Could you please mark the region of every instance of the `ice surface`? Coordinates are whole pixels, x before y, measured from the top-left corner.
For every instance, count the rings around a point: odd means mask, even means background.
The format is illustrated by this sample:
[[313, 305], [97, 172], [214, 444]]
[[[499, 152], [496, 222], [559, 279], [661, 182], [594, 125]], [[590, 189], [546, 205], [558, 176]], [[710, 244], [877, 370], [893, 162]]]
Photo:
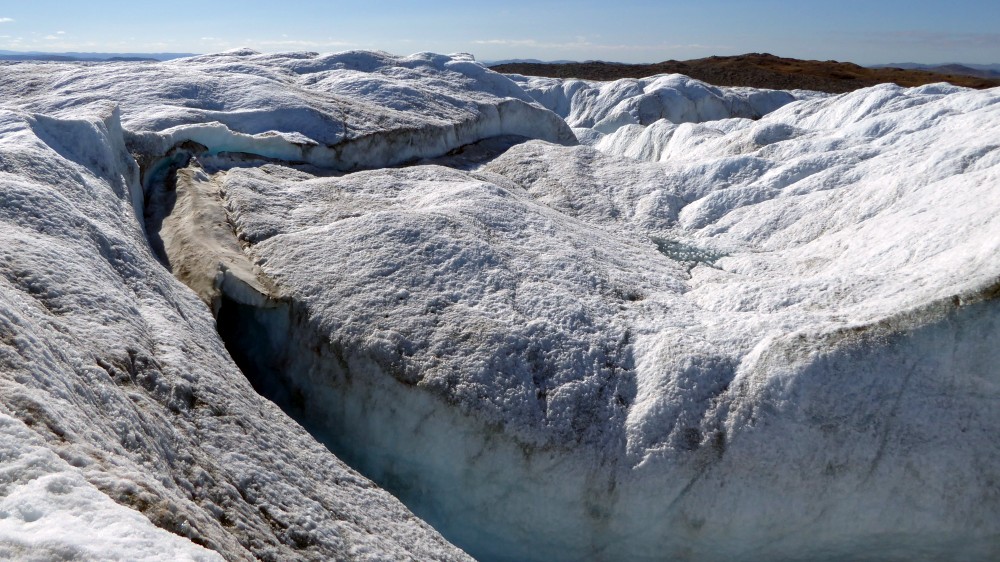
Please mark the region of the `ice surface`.
[[306, 162], [343, 169], [392, 165], [416, 158], [432, 157], [484, 138], [509, 134], [575, 145], [576, 139], [561, 118], [541, 108], [512, 81], [460, 55], [454, 57], [422, 53], [403, 58], [377, 52], [348, 52], [326, 55], [303, 53], [264, 55], [245, 49], [154, 64], [129, 63], [98, 65], [32, 63], [0, 66], [0, 94], [8, 105], [57, 117], [88, 105], [115, 102], [121, 106], [123, 125], [130, 132], [133, 149], [158, 156], [181, 142], [194, 141], [214, 152], [246, 152], [284, 160]]
[[[0, 465], [0, 556], [211, 558], [216, 550], [227, 559], [466, 559], [419, 517], [483, 560], [989, 560], [1000, 557], [1000, 409], [1000, 259], [1000, 91], [882, 86], [840, 96], [717, 88], [678, 75], [604, 83], [501, 76], [462, 55], [397, 57], [377, 52], [262, 54], [241, 50], [157, 64], [21, 64], [0, 66], [0, 430], [5, 434]], [[418, 516], [329, 453], [315, 438], [402, 499]], [[95, 515], [121, 531], [98, 535]], [[51, 536], [57, 520], [80, 531]]]
[[526, 142], [473, 172], [426, 166], [318, 178], [276, 166], [229, 171], [223, 187], [236, 229], [253, 257], [293, 307], [254, 328], [293, 349], [275, 364], [258, 366], [300, 398], [289, 404], [340, 452], [397, 493], [459, 544], [485, 559], [832, 559], [991, 558], [1000, 548], [997, 429], [999, 260], [1000, 92], [888, 86], [792, 103], [758, 120], [733, 119], [695, 124], [653, 123], [646, 140], [660, 143], [647, 164], [588, 148]]

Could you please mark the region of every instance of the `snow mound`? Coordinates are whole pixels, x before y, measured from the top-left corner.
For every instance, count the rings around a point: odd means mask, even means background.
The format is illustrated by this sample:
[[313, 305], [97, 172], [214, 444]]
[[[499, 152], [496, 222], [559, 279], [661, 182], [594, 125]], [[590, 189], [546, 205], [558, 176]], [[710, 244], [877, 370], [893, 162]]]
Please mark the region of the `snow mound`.
[[680, 74], [670, 74], [641, 79], [623, 79], [610, 82], [597, 82], [572, 79], [568, 80], [510, 75], [535, 100], [564, 118], [571, 127], [589, 129], [605, 134], [613, 132], [626, 125], [649, 125], [663, 118], [675, 124], [704, 122], [736, 117], [756, 119], [797, 99], [816, 97], [823, 95], [811, 92], [791, 92], [745, 88], [718, 88]]
[[1000, 498], [995, 494], [1000, 454], [993, 435], [1000, 429], [998, 357], [1000, 256], [1000, 91], [880, 87], [790, 104], [758, 120], [730, 119], [712, 123], [650, 126], [672, 131], [664, 163], [643, 163], [587, 148], [527, 142], [475, 171], [460, 171], [429, 165], [324, 178], [278, 166], [229, 170], [223, 180], [227, 207], [245, 248], [281, 296], [269, 309], [239, 305], [224, 313], [238, 342], [272, 341], [278, 351], [243, 357], [244, 368], [273, 383], [273, 397], [305, 420], [339, 453], [383, 483], [472, 554], [488, 559], [660, 559], [747, 560], [963, 558], [985, 560], [1000, 554]]
[[110, 104], [97, 113], [82, 112], [57, 118], [6, 109], [0, 110], [0, 282], [0, 490], [0, 558], [240, 560], [269, 559], [468, 559], [396, 501], [338, 460], [272, 404], [257, 395], [229, 357], [206, 307], [153, 258], [134, 204], [142, 200], [138, 167], [126, 148], [117, 110]]

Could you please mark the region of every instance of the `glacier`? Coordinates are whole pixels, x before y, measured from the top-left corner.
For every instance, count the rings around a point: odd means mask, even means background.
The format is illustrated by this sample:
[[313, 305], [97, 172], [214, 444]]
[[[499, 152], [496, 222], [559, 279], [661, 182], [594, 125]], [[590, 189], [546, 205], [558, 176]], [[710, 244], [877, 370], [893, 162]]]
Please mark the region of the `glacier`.
[[[4, 430], [0, 511], [0, 555], [7, 559], [158, 559], [227, 560], [342, 559], [469, 559], [396, 500], [345, 465], [270, 402], [260, 397], [233, 363], [219, 337], [209, 309], [156, 260], [143, 229], [141, 170], [129, 148], [117, 105], [90, 101], [76, 108], [63, 108], [52, 116], [8, 106], [0, 111], [0, 171], [2, 175], [0, 313], [0, 408]], [[38, 65], [38, 74], [64, 72], [67, 67]], [[119, 65], [124, 74], [133, 66]]]
[[[842, 95], [713, 87], [679, 75], [607, 83], [498, 75], [463, 54], [400, 57], [375, 52], [262, 54], [240, 50], [161, 63], [0, 65], [3, 272], [0, 417], [6, 435], [0, 508], [0, 554], [26, 559], [35, 547], [84, 558], [245, 559], [719, 560], [989, 560], [1000, 556], [1000, 412], [1000, 259], [1000, 93], [937, 85], [908, 89], [887, 84]], [[121, 526], [118, 535], [46, 535], [63, 521], [92, 521], [95, 513]]]

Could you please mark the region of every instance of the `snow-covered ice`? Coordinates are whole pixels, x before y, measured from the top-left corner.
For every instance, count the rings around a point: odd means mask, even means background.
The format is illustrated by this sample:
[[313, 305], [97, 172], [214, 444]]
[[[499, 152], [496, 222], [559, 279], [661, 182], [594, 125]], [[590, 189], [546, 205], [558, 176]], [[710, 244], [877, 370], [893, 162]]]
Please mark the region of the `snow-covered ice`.
[[584, 81], [510, 75], [536, 101], [565, 119], [568, 124], [588, 136], [610, 133], [625, 125], [650, 125], [662, 119], [672, 123], [696, 123], [738, 117], [757, 119], [776, 109], [797, 99], [822, 97], [826, 94], [804, 91], [791, 92], [737, 87], [715, 87], [679, 74], [670, 74], [641, 79], [622, 79], [609, 82]]
[[256, 394], [228, 355], [208, 309], [155, 259], [146, 240], [132, 196], [141, 197], [138, 167], [127, 150], [116, 107], [92, 105], [60, 118], [7, 109], [0, 110], [0, 380], [0, 413], [4, 435], [0, 464], [0, 557], [35, 560], [61, 558], [78, 560], [219, 559], [208, 548], [231, 560], [272, 559], [468, 559], [389, 495], [342, 463], [276, 407]]
[[[935, 85], [909, 89], [885, 85], [839, 96], [712, 87], [678, 75], [603, 83], [497, 75], [463, 55], [395, 57], [381, 53], [263, 55], [236, 51], [160, 64], [0, 65], [5, 109], [0, 123], [2, 312], [0, 426], [15, 439], [10, 455], [46, 458], [38, 478], [12, 470], [27, 495], [51, 474], [72, 485], [71, 498], [39, 500], [43, 515], [84, 518], [92, 508], [134, 530], [108, 549], [189, 556], [266, 557], [460, 559], [463, 555], [393, 499], [348, 469], [249, 385], [270, 397], [338, 455], [402, 499], [418, 515], [477, 558], [493, 560], [831, 560], [992, 559], [1000, 556], [1000, 367], [1000, 93]], [[1, 550], [37, 540], [24, 518], [0, 524]], [[535, 138], [490, 158], [498, 136]], [[92, 552], [83, 535], [50, 546]], [[184, 290], [157, 261], [155, 253], [195, 291]]]
[[1000, 274], [998, 93], [932, 88], [906, 90], [889, 86], [788, 105], [757, 121], [738, 119], [674, 126], [677, 148], [661, 165], [539, 142], [524, 143], [473, 172], [429, 165], [321, 178], [275, 166], [228, 171], [223, 187], [237, 232], [290, 307], [255, 328], [273, 338], [288, 333], [290, 354], [262, 367], [302, 398], [290, 408], [322, 428], [345, 456], [383, 483], [403, 482], [396, 493], [475, 554], [492, 559], [654, 558], [688, 555], [695, 559], [909, 558], [917, 553], [980, 556], [996, 552], [998, 500], [993, 491], [1000, 454], [988, 435], [1000, 428], [997, 412], [996, 292]]

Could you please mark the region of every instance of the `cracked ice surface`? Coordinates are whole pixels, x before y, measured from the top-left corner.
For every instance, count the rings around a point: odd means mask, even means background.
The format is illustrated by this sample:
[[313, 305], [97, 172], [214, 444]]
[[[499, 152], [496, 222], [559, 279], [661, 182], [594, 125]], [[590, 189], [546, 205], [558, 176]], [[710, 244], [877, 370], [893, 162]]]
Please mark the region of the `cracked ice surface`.
[[117, 110], [105, 107], [105, 112], [60, 119], [5, 109], [0, 111], [0, 187], [0, 425], [4, 436], [0, 454], [0, 557], [22, 559], [67, 558], [84, 560], [135, 559], [218, 560], [220, 554], [230, 560], [275, 559], [468, 559], [389, 495], [342, 463], [273, 405], [256, 394], [226, 352], [207, 308], [154, 259], [132, 205], [139, 172], [125, 147]]

